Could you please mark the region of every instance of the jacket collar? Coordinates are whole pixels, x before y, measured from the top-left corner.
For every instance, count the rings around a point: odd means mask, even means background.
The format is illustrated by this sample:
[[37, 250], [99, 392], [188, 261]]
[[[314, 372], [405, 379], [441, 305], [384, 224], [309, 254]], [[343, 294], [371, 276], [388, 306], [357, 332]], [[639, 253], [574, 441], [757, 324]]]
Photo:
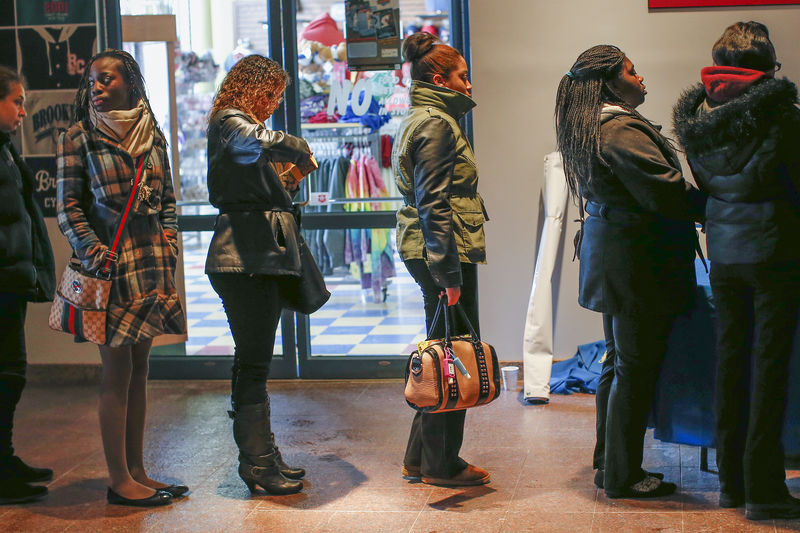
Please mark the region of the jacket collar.
[[9, 134], [5, 132], [1, 131], [0, 132], [0, 146], [2, 146], [11, 141]]
[[434, 107], [442, 110], [457, 120], [477, 105], [472, 98], [464, 94], [454, 90], [424, 82], [416, 80], [412, 82], [410, 93], [411, 106], [415, 106]]
[[679, 99], [673, 111], [673, 124], [681, 144], [690, 152], [698, 153], [725, 144], [748, 140], [765, 132], [774, 124], [788, 119], [796, 115], [786, 111], [797, 102], [798, 96], [797, 87], [787, 79], [770, 79], [762, 80], [752, 86], [739, 96], [715, 107], [705, 106], [707, 98], [705, 86], [701, 83], [687, 89]]

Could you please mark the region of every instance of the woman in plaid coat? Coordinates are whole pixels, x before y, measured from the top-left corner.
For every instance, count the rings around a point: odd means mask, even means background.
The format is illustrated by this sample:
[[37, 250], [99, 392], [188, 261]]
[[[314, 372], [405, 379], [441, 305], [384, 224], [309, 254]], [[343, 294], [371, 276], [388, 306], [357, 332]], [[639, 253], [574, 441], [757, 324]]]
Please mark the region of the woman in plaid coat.
[[153, 337], [167, 333], [184, 333], [186, 320], [173, 282], [178, 253], [176, 209], [164, 136], [152, 114], [139, 67], [129, 54], [114, 49], [97, 54], [87, 65], [76, 98], [74, 123], [59, 139], [57, 151], [58, 171], [57, 194], [58, 224], [85, 270], [94, 273], [101, 267], [112, 244], [132, 189], [136, 168], [146, 159], [144, 171], [117, 249], [118, 259], [112, 264], [111, 289], [107, 313], [106, 344], [99, 346], [103, 367], [99, 409], [101, 430], [111, 483], [107, 495], [109, 503], [140, 506], [163, 505], [189, 488], [157, 482], [148, 477], [143, 466], [143, 448], [148, 360]]

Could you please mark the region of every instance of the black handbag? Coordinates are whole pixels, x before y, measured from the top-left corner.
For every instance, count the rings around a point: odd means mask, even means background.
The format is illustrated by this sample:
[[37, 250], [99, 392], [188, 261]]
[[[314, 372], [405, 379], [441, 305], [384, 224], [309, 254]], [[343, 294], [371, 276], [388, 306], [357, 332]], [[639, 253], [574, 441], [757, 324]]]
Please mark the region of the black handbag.
[[301, 273], [300, 277], [290, 276], [284, 276], [280, 284], [280, 293], [284, 308], [306, 314], [311, 314], [323, 306], [330, 299], [331, 293], [327, 290], [324, 278], [302, 236], [298, 235], [299, 239], [299, 252], [301, 267]]

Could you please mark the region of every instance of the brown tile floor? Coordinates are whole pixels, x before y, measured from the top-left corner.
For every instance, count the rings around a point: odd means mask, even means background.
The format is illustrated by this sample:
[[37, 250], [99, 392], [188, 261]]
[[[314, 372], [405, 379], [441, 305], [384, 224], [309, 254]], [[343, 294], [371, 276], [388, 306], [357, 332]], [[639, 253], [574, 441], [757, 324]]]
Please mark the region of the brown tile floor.
[[[436, 488], [400, 478], [402, 453], [412, 412], [404, 405], [400, 381], [278, 382], [270, 384], [276, 431], [283, 454], [292, 462], [305, 466], [309, 473], [302, 494], [281, 497], [251, 496], [236, 474], [236, 454], [226, 413], [228, 383], [221, 381], [151, 381], [147, 457], [151, 474], [164, 480], [185, 482], [193, 492], [166, 508], [143, 510], [105, 504], [105, 469], [97, 424], [95, 387], [29, 387], [19, 407], [15, 444], [20, 454], [32, 463], [51, 466], [56, 472], [48, 499], [41, 503], [0, 508], [0, 531], [149, 531], [235, 532], [239, 531], [312, 532], [501, 532], [524, 531], [561, 532], [755, 532], [800, 531], [800, 522], [752, 523], [744, 519], [742, 510], [720, 510], [716, 505], [717, 476], [699, 470], [698, 448], [663, 444], [648, 437], [644, 466], [662, 471], [682, 488], [675, 496], [655, 501], [609, 500], [592, 485], [591, 455], [593, 442], [594, 397], [589, 395], [555, 396], [548, 406], [524, 406], [517, 393], [504, 392], [495, 403], [469, 413], [462, 457], [493, 472], [490, 485], [466, 489]], [[791, 479], [790, 486], [800, 491], [800, 479]]]

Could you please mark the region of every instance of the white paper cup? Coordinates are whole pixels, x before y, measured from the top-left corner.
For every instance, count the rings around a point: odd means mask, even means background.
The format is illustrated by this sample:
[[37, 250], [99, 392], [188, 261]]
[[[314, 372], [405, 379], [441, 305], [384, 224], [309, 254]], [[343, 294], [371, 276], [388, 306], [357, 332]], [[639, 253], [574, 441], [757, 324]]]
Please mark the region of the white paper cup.
[[505, 390], [511, 390], [513, 391], [517, 389], [518, 376], [519, 366], [505, 366], [501, 367], [502, 381], [502, 388]]

